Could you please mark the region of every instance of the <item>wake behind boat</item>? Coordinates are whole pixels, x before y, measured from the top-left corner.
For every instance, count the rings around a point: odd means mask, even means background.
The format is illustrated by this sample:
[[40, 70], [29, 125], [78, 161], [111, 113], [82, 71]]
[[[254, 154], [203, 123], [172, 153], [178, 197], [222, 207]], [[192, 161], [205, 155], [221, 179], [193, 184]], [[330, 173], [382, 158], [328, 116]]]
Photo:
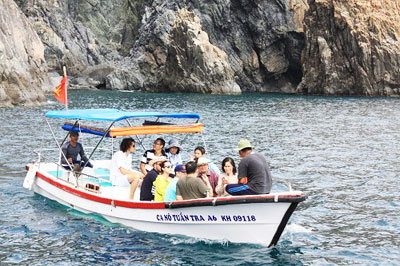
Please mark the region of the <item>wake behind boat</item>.
[[[299, 191], [291, 191], [261, 195], [225, 197], [215, 197], [199, 199], [167, 202], [158, 202], [140, 201], [138, 197], [140, 193], [136, 191], [134, 200], [129, 200], [129, 187], [113, 186], [110, 180], [110, 159], [114, 146], [114, 138], [121, 136], [136, 136], [142, 146], [142, 140], [138, 137], [151, 134], [201, 133], [203, 125], [199, 121], [201, 117], [197, 114], [169, 114], [154, 112], [126, 112], [115, 109], [80, 109], [82, 110], [51, 111], [46, 113], [45, 118], [59, 151], [58, 159], [63, 155], [61, 151], [61, 145], [57, 140], [48, 119], [53, 118], [62, 119], [62, 128], [68, 131], [63, 143], [72, 131], [90, 134], [100, 139], [88, 158], [90, 159], [99, 148], [99, 145], [107, 139], [111, 140], [111, 152], [103, 153], [104, 159], [91, 160], [93, 168], [85, 167], [79, 176], [71, 170], [64, 169], [57, 160], [42, 162], [44, 150], [40, 151], [38, 161], [27, 165], [28, 172], [24, 181], [24, 187], [61, 204], [85, 213], [95, 213], [114, 223], [119, 223], [140, 230], [168, 234], [175, 234], [214, 240], [226, 240], [237, 243], [253, 243], [265, 245], [270, 247], [276, 245], [291, 215], [296, 208], [298, 203], [306, 199], [306, 193]], [[108, 122], [107, 126], [103, 129], [97, 126], [82, 125], [80, 121]], [[133, 120], [137, 122], [141, 119], [155, 119], [155, 121], [145, 121], [139, 125], [134, 125]], [[176, 123], [175, 120], [182, 121], [193, 118], [195, 122]], [[73, 119], [75, 123], [64, 123], [64, 119]], [[124, 127], [115, 127], [122, 122], [128, 125]]]

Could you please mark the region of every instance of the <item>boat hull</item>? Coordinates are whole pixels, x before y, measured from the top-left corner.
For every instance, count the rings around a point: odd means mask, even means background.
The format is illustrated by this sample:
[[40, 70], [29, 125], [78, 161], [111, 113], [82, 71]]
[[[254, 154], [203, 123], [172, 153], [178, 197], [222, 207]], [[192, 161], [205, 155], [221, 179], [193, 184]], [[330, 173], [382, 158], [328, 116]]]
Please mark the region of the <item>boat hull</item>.
[[102, 193], [88, 191], [81, 187], [75, 185], [60, 178], [57, 178], [39, 170], [36, 174], [32, 187], [33, 191], [58, 203], [85, 213], [94, 213], [100, 215], [111, 222], [118, 223], [140, 230], [165, 234], [183, 235], [197, 238], [226, 241], [237, 243], [253, 243], [268, 246], [272, 246], [276, 244], [297, 204], [305, 199], [305, 194], [301, 192], [285, 193], [256, 196], [231, 197], [227, 198], [210, 198], [185, 201], [165, 202], [146, 202], [122, 200], [102, 196]]

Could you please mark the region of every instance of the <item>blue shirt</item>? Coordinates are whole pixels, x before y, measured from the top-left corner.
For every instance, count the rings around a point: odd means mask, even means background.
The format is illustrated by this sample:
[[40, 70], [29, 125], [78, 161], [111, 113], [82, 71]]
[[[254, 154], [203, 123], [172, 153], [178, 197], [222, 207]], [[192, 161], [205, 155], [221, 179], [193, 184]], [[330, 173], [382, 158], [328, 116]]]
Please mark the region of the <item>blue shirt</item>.
[[169, 152], [167, 153], [168, 159], [171, 163], [171, 164], [174, 171], [175, 167], [179, 164], [183, 164], [182, 163], [181, 155], [180, 154], [176, 154], [174, 155]]
[[175, 201], [176, 199], [176, 186], [179, 179], [179, 178], [176, 177], [172, 179], [167, 188], [165, 191], [164, 197], [164, 201]]
[[209, 170], [214, 172], [218, 175], [221, 175], [221, 173], [219, 169], [214, 163], [210, 162], [208, 165]]

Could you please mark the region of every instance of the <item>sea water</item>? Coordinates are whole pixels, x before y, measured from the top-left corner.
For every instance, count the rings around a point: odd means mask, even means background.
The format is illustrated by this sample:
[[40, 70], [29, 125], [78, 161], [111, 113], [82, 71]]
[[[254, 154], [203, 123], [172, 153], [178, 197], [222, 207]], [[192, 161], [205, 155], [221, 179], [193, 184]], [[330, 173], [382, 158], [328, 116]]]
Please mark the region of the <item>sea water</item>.
[[[223, 158], [230, 155], [238, 164], [239, 156], [234, 149], [241, 138], [248, 138], [256, 149], [264, 154], [270, 164], [274, 182], [273, 191], [286, 190], [288, 181], [294, 189], [309, 192], [308, 199], [298, 205], [277, 246], [272, 248], [249, 244], [241, 244], [143, 232], [108, 222], [100, 217], [73, 211], [23, 188], [23, 180], [26, 173], [25, 165], [38, 158], [34, 151], [38, 148], [56, 148], [44, 119], [45, 112], [64, 108], [50, 96], [48, 103], [37, 107], [4, 107], [0, 109], [0, 265], [337, 265], [349, 264], [362, 265], [400, 265], [400, 255], [400, 177], [400, 100], [387, 98], [365, 98], [319, 97], [270, 94], [246, 94], [234, 96], [219, 95], [167, 94], [102, 91], [69, 91], [69, 108], [117, 108], [123, 110], [200, 113], [205, 132], [186, 138], [182, 144], [182, 155], [185, 162], [196, 145], [205, 143], [208, 157], [219, 166]], [[50, 119], [57, 140], [61, 142], [64, 135], [60, 128], [63, 121]], [[82, 133], [81, 140], [89, 154], [97, 142]], [[144, 149], [140, 145], [133, 155], [136, 168]], [[155, 136], [148, 136], [143, 139], [146, 148], [150, 148]], [[171, 136], [164, 136], [167, 142]]]

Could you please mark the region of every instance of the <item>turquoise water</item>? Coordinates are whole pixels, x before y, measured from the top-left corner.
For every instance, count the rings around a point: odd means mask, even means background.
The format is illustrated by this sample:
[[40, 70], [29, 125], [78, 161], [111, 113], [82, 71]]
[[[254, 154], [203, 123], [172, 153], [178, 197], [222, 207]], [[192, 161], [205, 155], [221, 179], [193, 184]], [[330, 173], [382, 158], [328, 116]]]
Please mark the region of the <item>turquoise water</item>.
[[[310, 97], [273, 94], [248, 94], [237, 96], [224, 96], [181, 94], [156, 94], [101, 91], [70, 91], [70, 108], [117, 108], [143, 111], [184, 112], [196, 112], [200, 114], [205, 127], [204, 136], [209, 156], [218, 166], [225, 156], [231, 156], [238, 161], [238, 154], [233, 150], [240, 138], [246, 137], [261, 151], [265, 154], [271, 166], [275, 191], [286, 189], [285, 182], [291, 182], [293, 188], [309, 192], [309, 197], [294, 213], [276, 248], [267, 248], [255, 245], [226, 243], [183, 237], [146, 233], [109, 223], [97, 216], [87, 216], [70, 210], [22, 188], [26, 164], [37, 158], [32, 151], [39, 147], [43, 135], [50, 139], [43, 117], [45, 111], [64, 108], [49, 97], [50, 103], [39, 107], [0, 108], [0, 227], [0, 265], [248, 265], [341, 265], [345, 264], [368, 265], [399, 265], [400, 253], [400, 192], [399, 164], [400, 142], [400, 99], [375, 98]], [[203, 142], [201, 136], [194, 136], [183, 143], [183, 157], [187, 159], [194, 146]], [[81, 140], [88, 147], [95, 145], [93, 140], [83, 136]], [[42, 147], [55, 148], [53, 141], [43, 141]], [[133, 155], [137, 162], [144, 150], [140, 149]], [[153, 138], [149, 137], [143, 141], [147, 144], [152, 143]], [[62, 132], [58, 130], [57, 137], [62, 140]], [[57, 121], [51, 120], [52, 125], [58, 127]]]

